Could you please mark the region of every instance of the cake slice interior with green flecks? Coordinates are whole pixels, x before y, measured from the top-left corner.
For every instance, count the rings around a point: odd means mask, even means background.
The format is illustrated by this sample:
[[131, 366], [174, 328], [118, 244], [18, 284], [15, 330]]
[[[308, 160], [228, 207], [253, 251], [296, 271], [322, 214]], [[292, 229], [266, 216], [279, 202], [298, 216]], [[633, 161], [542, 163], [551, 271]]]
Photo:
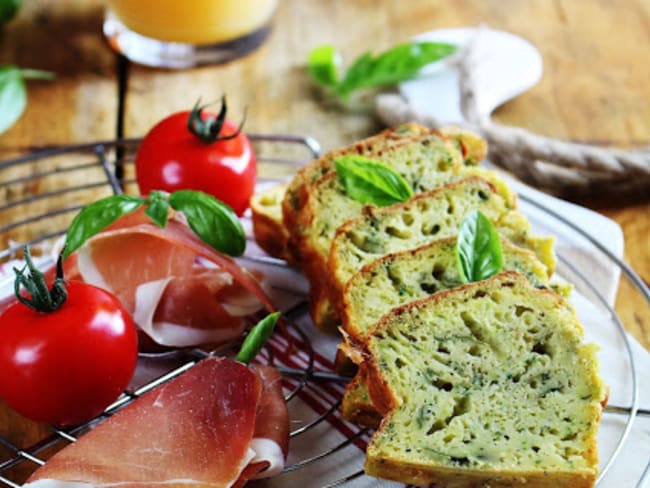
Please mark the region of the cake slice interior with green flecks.
[[[435, 292], [461, 286], [463, 282], [459, 270], [456, 253], [456, 236], [436, 240], [418, 247], [386, 255], [366, 265], [349, 280], [344, 290], [343, 303], [342, 326], [348, 339], [354, 342], [360, 342], [382, 316], [395, 307], [414, 300], [423, 298]], [[550, 288], [547, 267], [541, 263], [532, 251], [516, 246], [502, 236], [503, 269], [521, 272], [536, 288]], [[362, 378], [358, 377], [346, 389], [343, 396], [341, 411], [344, 419], [372, 427], [378, 426], [379, 417], [370, 400]], [[554, 287], [567, 297], [570, 286], [558, 282]], [[340, 353], [337, 357], [337, 365], [341, 370], [344, 355]]]
[[338, 229], [331, 246], [328, 260], [330, 284], [328, 290], [332, 303], [341, 312], [343, 291], [347, 283], [360, 268], [386, 254], [412, 248], [434, 240], [456, 235], [464, 217], [470, 212], [477, 210], [484, 214], [494, 225], [499, 233], [515, 244], [537, 251], [539, 259], [545, 264], [550, 276], [555, 266], [553, 250], [554, 238], [531, 236], [531, 223], [522, 213], [512, 208], [488, 181], [475, 177], [470, 177], [418, 195], [405, 202], [382, 208], [367, 208], [362, 216], [348, 221]]
[[593, 487], [596, 479], [598, 467], [596, 435], [607, 391], [599, 375], [594, 345], [584, 343], [583, 330], [572, 307], [553, 291], [536, 289], [518, 272], [508, 271], [487, 280], [440, 292], [397, 308], [382, 318], [366, 339], [363, 367], [372, 401], [384, 417], [367, 450], [366, 471], [369, 475], [419, 485], [434, 484], [445, 487]]

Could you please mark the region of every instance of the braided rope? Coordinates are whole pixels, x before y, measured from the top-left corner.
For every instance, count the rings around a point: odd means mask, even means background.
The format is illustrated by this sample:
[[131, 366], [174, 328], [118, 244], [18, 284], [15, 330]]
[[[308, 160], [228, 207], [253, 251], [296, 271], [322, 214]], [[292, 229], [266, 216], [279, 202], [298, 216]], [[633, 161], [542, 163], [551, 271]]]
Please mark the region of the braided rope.
[[[459, 126], [480, 134], [488, 143], [490, 160], [528, 182], [564, 194], [591, 194], [597, 192], [618, 193], [622, 191], [650, 193], [650, 150], [628, 151], [616, 148], [606, 148], [560, 140], [538, 135], [521, 128], [497, 124], [491, 120], [489, 114], [481, 114], [477, 102], [478, 93], [475, 79], [476, 47], [481, 30], [451, 62], [458, 68], [460, 81], [461, 109], [465, 120]], [[430, 128], [438, 128], [444, 124], [429, 115], [421, 114], [402, 97], [396, 94], [379, 94], [375, 101], [377, 116], [390, 127], [412, 120]]]

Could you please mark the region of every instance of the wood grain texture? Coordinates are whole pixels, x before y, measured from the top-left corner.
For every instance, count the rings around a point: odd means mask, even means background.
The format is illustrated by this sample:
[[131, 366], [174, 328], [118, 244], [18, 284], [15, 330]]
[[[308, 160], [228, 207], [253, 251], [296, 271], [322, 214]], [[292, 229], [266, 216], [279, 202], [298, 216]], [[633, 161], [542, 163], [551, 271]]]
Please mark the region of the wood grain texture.
[[111, 138], [115, 135], [117, 96], [115, 77], [115, 57], [100, 35], [103, 15], [103, 2], [99, 0], [90, 1], [60, 0], [26, 1], [17, 18], [5, 25], [0, 26], [0, 64], [14, 64], [21, 67], [49, 70], [56, 74], [56, 78], [53, 82], [28, 81], [28, 103], [26, 111], [17, 124], [4, 134], [0, 135], [0, 154], [4, 156], [24, 152], [36, 147]]

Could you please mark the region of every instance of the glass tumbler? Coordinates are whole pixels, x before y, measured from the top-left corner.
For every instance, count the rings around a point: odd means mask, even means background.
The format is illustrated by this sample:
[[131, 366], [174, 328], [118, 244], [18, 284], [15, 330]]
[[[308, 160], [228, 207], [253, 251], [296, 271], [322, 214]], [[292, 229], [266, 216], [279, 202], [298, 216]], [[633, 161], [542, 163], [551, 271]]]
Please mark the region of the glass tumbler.
[[187, 68], [200, 65], [221, 63], [244, 55], [262, 44], [270, 31], [270, 24], [277, 5], [277, 0], [109, 0], [103, 27], [104, 34], [112, 48], [134, 62], [148, 66], [168, 68]]

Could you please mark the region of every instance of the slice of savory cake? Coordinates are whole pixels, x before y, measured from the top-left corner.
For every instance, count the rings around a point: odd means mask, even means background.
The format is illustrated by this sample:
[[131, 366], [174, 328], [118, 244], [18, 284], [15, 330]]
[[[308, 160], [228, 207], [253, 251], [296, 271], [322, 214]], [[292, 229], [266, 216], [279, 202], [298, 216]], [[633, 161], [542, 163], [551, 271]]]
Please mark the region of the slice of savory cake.
[[[354, 341], [361, 341], [381, 317], [396, 306], [425, 297], [435, 292], [461, 286], [463, 281], [460, 275], [456, 252], [456, 236], [434, 240], [415, 248], [403, 250], [385, 255], [363, 266], [346, 284], [343, 297], [342, 327]], [[502, 237], [501, 246], [503, 257], [503, 270], [512, 270], [520, 272], [537, 288], [548, 288], [548, 270], [531, 250], [520, 247]]]
[[377, 156], [387, 148], [394, 145], [403, 144], [416, 144], [422, 140], [429, 140], [432, 136], [452, 142], [464, 159], [465, 165], [475, 165], [485, 158], [487, 151], [487, 145], [484, 139], [473, 133], [453, 126], [443, 127], [438, 130], [433, 130], [415, 123], [406, 123], [393, 128], [387, 129], [375, 135], [354, 143], [349, 146], [331, 151], [301, 168], [289, 184], [282, 205], [282, 211], [284, 215], [284, 224], [287, 229], [293, 229], [297, 224], [298, 215], [305, 205], [311, 187], [322, 177], [335, 170], [334, 159], [340, 156], [352, 154], [367, 156]]
[[583, 342], [583, 330], [572, 307], [552, 291], [535, 289], [520, 273], [509, 271], [484, 281], [441, 292], [397, 308], [384, 317], [367, 337], [364, 364], [366, 379], [373, 402], [384, 416], [368, 447], [365, 469], [369, 475], [418, 485], [434, 483], [438, 486], [460, 488], [480, 486], [501, 487], [593, 487], [598, 472], [596, 435], [607, 390], [599, 376], [595, 347]]
[[408, 123], [393, 128], [389, 128], [367, 138], [355, 142], [348, 146], [331, 150], [299, 169], [289, 184], [282, 204], [283, 212], [287, 214], [287, 223], [292, 225], [294, 215], [303, 205], [310, 186], [322, 176], [333, 169], [334, 165], [333, 161], [336, 157], [348, 154], [368, 155], [403, 140], [412, 138], [424, 134], [433, 133], [430, 129], [415, 123]]
[[[450, 237], [431, 242], [420, 247], [386, 255], [366, 265], [348, 281], [343, 296], [342, 326], [350, 340], [355, 343], [362, 342], [366, 335], [382, 316], [393, 308], [439, 291], [457, 287], [463, 284], [458, 267], [456, 253], [456, 237]], [[536, 288], [549, 288], [547, 268], [538, 260], [533, 252], [519, 247], [502, 238], [503, 270], [519, 270]], [[373, 427], [377, 426], [380, 418], [371, 402], [363, 379], [358, 374], [344, 391], [341, 409], [342, 415], [347, 420]], [[344, 361], [342, 353], [336, 356], [338, 362]]]
[[384, 255], [421, 245], [444, 237], [455, 236], [465, 215], [474, 210], [480, 211], [496, 226], [499, 233], [517, 245], [536, 250], [544, 249], [537, 255], [551, 275], [556, 264], [553, 251], [554, 237], [534, 237], [530, 235], [531, 225], [523, 214], [511, 208], [507, 201], [486, 181], [480, 178], [473, 177], [446, 185], [433, 191], [417, 195], [406, 202], [378, 209], [368, 207], [361, 217], [349, 221], [338, 229], [330, 249], [328, 268], [329, 285], [327, 291], [336, 311], [342, 313], [342, 301], [343, 291], [348, 281], [363, 266]]

